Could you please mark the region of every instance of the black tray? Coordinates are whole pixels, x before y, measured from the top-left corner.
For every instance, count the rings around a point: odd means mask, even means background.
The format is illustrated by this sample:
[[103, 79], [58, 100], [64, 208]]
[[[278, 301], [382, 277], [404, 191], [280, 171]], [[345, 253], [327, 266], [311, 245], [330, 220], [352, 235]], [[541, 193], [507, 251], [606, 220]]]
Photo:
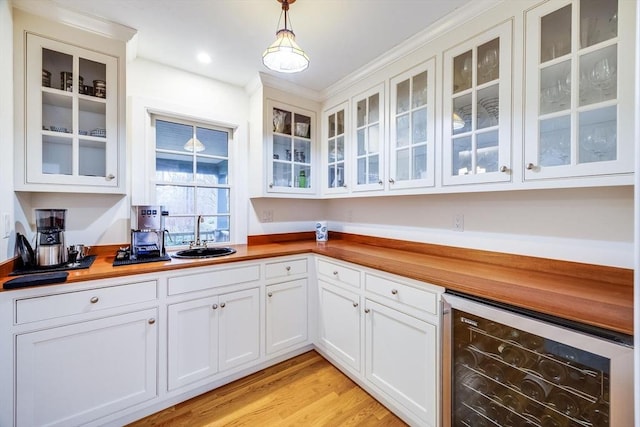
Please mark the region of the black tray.
[[9, 274], [9, 276], [12, 276], [28, 274], [33, 274], [51, 272], [66, 271], [80, 269], [86, 269], [90, 267], [96, 258], [96, 255], [90, 255], [83, 258], [76, 263], [79, 265], [71, 265], [67, 263], [49, 266], [22, 267], [16, 269]]
[[169, 261], [172, 259], [168, 254], [163, 256], [155, 257], [148, 257], [132, 259], [128, 258], [119, 259], [115, 259], [112, 265], [113, 266], [131, 265], [136, 264], [155, 262], [162, 261]]

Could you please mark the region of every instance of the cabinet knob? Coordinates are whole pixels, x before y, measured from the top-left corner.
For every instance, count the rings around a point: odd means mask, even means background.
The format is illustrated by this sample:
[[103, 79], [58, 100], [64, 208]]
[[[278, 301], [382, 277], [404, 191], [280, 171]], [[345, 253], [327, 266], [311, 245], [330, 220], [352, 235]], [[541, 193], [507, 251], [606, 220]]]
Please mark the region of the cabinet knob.
[[510, 170], [507, 166], [503, 165], [504, 166], [501, 166], [499, 170], [500, 170], [500, 172], [504, 173], [508, 173]]
[[267, 295], [268, 297], [272, 297], [273, 293], [272, 295], [272, 292], [268, 292]]
[[288, 273], [291, 269], [291, 267], [290, 266], [286, 266], [285, 268]]
[[353, 302], [353, 307], [358, 307], [359, 303], [358, 305], [358, 302]]
[[339, 272], [338, 274], [338, 271], [333, 271], [333, 275], [336, 276], [338, 276]]
[[398, 292], [397, 289], [392, 289], [391, 292], [392, 295], [397, 295]]
[[111, 180], [115, 179], [115, 175], [111, 174], [110, 174], [105, 177], [107, 181], [111, 181]]
[[370, 311], [371, 310], [367, 308], [363, 311], [366, 313], [369, 313]]
[[213, 304], [212, 307], [213, 310], [216, 310], [218, 308], [218, 304]]
[[529, 163], [526, 165], [526, 169], [528, 170], [532, 170], [536, 167], [535, 166], [533, 163]]
[[226, 302], [225, 304], [224, 302], [220, 304], [220, 307], [223, 308], [226, 306]]
[[345, 185], [344, 183], [343, 188], [347, 188], [348, 187], [346, 183]]
[[272, 184], [271, 182], [268, 186], [269, 188], [273, 188], [274, 186], [273, 182]]
[[383, 185], [383, 181], [381, 180], [379, 180], [378, 183], [379, 185]]
[[100, 299], [96, 296], [95, 296], [91, 298], [90, 301], [93, 304], [97, 303], [99, 300]]
[[396, 181], [392, 178], [388, 178], [390, 179], [388, 180], [390, 184], [394, 184], [395, 182]]
[[152, 325], [155, 324], [156, 320], [154, 318], [150, 318], [149, 320], [148, 318], [148, 324]]

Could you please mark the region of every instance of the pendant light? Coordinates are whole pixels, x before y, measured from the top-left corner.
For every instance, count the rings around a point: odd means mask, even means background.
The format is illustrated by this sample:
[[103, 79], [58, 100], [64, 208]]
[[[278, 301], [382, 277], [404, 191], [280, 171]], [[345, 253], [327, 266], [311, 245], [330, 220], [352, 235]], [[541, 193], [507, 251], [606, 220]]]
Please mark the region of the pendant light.
[[205, 150], [205, 148], [206, 148], [202, 142], [197, 139], [198, 138], [193, 137], [188, 140], [183, 147], [186, 151], [192, 152], [196, 152], [197, 153]]
[[268, 68], [274, 71], [284, 73], [294, 73], [303, 71], [309, 66], [309, 57], [295, 41], [295, 35], [292, 30], [288, 28], [288, 14], [289, 6], [297, 0], [275, 0], [282, 4], [282, 14], [284, 14], [284, 29], [279, 29], [276, 33], [276, 39], [265, 51], [262, 58], [264, 65]]

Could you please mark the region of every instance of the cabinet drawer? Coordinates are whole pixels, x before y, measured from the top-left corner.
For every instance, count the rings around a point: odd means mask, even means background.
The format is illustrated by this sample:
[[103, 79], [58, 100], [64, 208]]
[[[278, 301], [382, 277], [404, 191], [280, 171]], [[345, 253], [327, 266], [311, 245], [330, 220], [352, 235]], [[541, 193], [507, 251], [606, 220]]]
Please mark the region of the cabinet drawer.
[[16, 305], [16, 323], [26, 323], [91, 312], [153, 300], [157, 298], [157, 281], [148, 281], [138, 283], [74, 292], [17, 300]]
[[267, 263], [265, 267], [265, 277], [269, 279], [289, 276], [291, 275], [302, 274], [307, 273], [307, 259], [305, 258], [303, 259], [297, 259]]
[[339, 284], [343, 284], [354, 287], [360, 288], [360, 272], [356, 269], [350, 268], [343, 265], [320, 259], [318, 261], [318, 274], [327, 277], [330, 283]]
[[191, 274], [168, 278], [168, 295], [173, 295], [190, 292], [209, 289], [222, 286], [245, 283], [258, 280], [260, 279], [260, 265], [251, 265], [235, 268], [228, 268], [201, 273]]
[[438, 314], [437, 308], [438, 298], [437, 294], [427, 290], [420, 289], [389, 279], [370, 274], [366, 274], [365, 281], [365, 287], [367, 291], [380, 296], [387, 300], [392, 301], [426, 312], [433, 314]]

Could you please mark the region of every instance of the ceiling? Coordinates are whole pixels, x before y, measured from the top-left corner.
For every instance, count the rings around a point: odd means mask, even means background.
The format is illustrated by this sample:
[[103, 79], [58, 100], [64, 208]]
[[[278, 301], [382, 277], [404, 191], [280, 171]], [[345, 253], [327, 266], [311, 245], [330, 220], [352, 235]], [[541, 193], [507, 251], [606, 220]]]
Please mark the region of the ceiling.
[[[274, 39], [280, 16], [280, 4], [275, 0], [12, 0], [15, 5], [31, 11], [57, 7], [117, 23], [138, 30], [135, 39], [137, 56], [240, 86], [245, 86], [255, 79], [259, 71], [274, 75], [311, 90], [321, 91], [374, 60], [448, 14], [471, 2], [471, 0], [299, 0], [290, 6], [290, 21], [298, 42], [310, 57], [310, 67], [302, 73], [285, 75], [272, 72], [262, 65], [261, 54]], [[195, 59], [198, 52], [207, 52], [212, 58], [211, 64], [201, 64]]]

